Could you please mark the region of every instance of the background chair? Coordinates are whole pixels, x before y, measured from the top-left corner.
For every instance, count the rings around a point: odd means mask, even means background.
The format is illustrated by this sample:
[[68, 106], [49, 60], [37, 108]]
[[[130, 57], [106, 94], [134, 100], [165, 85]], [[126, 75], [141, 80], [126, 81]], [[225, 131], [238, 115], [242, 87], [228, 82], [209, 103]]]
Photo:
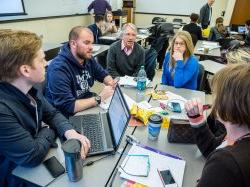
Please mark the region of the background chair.
[[172, 22], [178, 23], [182, 23], [184, 21], [182, 19], [178, 18], [174, 18]]
[[150, 49], [146, 49], [145, 52], [145, 69], [147, 76], [148, 79], [152, 81], [155, 75], [156, 63], [157, 53], [155, 49], [151, 47]]
[[166, 19], [161, 17], [154, 17], [152, 20], [152, 24], [158, 24], [164, 22], [166, 22]]
[[159, 25], [158, 25], [156, 29], [155, 37], [156, 39], [154, 40], [162, 40], [162, 41], [158, 43], [162, 44], [158, 46], [159, 50], [157, 50], [158, 53], [157, 60], [159, 64], [159, 69], [162, 69], [162, 67], [165, 56], [166, 51], [169, 45], [169, 37], [173, 36], [174, 34], [174, 27], [172, 23], [163, 23]]
[[205, 70], [203, 65], [201, 64], [199, 64], [199, 71], [197, 81], [197, 90], [202, 91], [204, 89], [205, 79]]

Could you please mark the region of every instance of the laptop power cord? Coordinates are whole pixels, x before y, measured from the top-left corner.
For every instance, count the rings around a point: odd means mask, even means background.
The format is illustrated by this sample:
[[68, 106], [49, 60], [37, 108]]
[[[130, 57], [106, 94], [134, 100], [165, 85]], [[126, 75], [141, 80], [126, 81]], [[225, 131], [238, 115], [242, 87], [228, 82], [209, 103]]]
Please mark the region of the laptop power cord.
[[94, 164], [94, 163], [104, 159], [110, 156], [115, 155], [115, 152], [113, 152], [109, 154], [99, 158], [95, 160], [89, 161], [88, 162], [83, 164], [83, 167], [88, 166], [90, 166]]

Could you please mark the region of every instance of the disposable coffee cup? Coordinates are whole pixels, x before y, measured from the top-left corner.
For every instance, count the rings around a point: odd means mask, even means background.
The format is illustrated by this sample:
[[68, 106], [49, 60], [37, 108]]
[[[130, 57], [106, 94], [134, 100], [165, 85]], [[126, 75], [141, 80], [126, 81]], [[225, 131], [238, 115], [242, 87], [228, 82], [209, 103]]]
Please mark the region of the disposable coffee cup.
[[209, 48], [204, 48], [204, 52], [206, 55], [209, 51]]
[[161, 116], [157, 114], [153, 114], [149, 117], [148, 122], [148, 138], [151, 140], [157, 140], [160, 132], [162, 120], [163, 120]]
[[67, 173], [70, 181], [75, 182], [79, 181], [83, 176], [83, 168], [81, 156], [80, 152], [81, 148], [81, 143], [79, 140], [75, 139], [70, 139], [68, 140], [62, 144], [62, 150], [64, 151], [65, 159], [65, 164]]

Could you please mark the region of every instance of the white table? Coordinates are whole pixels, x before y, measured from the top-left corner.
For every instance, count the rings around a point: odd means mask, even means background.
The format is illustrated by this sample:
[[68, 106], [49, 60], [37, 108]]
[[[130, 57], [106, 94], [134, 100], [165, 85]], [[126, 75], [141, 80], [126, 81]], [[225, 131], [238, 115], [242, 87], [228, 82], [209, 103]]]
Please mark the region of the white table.
[[215, 74], [216, 73], [223, 68], [227, 66], [224, 64], [219, 63], [211, 60], [205, 60], [203, 61], [199, 61], [199, 63], [203, 65], [205, 70], [206, 71], [211, 74]]

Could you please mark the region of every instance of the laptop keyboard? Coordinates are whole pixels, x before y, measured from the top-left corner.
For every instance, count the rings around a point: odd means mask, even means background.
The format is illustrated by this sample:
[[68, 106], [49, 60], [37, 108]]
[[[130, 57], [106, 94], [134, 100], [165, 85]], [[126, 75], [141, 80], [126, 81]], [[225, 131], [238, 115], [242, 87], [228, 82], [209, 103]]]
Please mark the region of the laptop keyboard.
[[84, 134], [91, 142], [91, 147], [89, 151], [89, 153], [102, 151], [104, 150], [103, 139], [103, 131], [102, 127], [101, 118], [99, 114], [87, 114], [89, 115], [84, 115], [82, 119], [82, 129]]

